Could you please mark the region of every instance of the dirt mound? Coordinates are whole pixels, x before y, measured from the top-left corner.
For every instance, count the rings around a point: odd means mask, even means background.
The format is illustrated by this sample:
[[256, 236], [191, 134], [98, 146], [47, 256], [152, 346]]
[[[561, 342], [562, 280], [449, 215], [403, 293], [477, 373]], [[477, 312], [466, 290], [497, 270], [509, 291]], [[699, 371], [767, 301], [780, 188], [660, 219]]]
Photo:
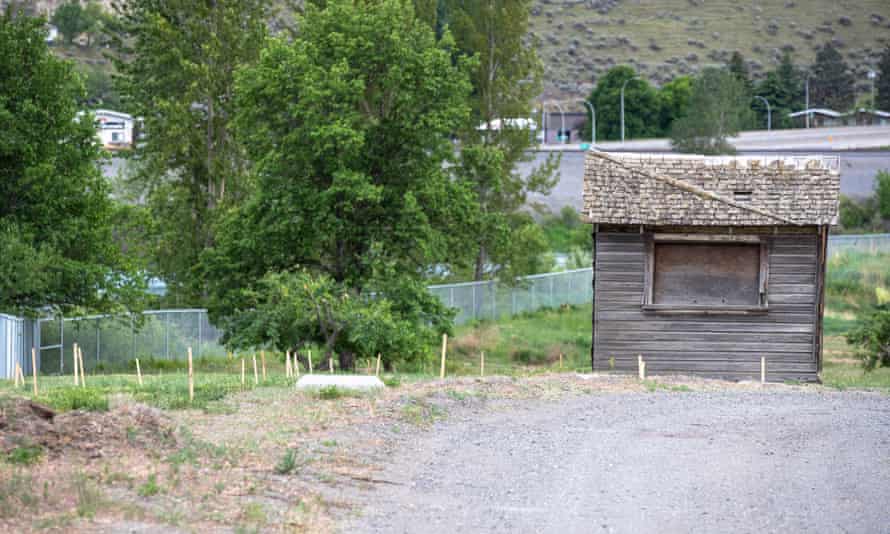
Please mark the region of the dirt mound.
[[59, 414], [47, 407], [25, 399], [12, 399], [0, 406], [0, 452], [6, 454], [18, 447], [39, 445], [51, 455], [79, 453], [91, 459], [108, 456], [123, 448], [151, 448], [168, 447], [175, 444], [172, 422], [158, 410], [141, 404], [124, 405], [108, 412], [73, 411]]

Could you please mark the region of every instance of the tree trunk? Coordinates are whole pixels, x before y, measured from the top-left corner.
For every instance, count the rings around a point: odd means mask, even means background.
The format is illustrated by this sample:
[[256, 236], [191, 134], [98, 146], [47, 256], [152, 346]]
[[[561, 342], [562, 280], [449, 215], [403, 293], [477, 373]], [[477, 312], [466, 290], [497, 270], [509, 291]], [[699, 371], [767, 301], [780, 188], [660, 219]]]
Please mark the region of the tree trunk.
[[484, 245], [480, 245], [479, 250], [475, 264], [474, 279], [476, 281], [482, 281], [484, 276], [484, 268], [487, 255]]

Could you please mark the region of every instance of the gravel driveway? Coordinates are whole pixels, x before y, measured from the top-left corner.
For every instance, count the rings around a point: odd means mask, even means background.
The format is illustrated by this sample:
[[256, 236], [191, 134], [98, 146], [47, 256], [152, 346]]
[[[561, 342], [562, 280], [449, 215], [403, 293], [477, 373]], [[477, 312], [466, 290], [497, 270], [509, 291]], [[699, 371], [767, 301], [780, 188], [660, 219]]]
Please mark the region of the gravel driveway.
[[890, 532], [890, 397], [879, 393], [812, 391], [779, 386], [762, 391], [670, 392], [584, 395], [555, 402], [525, 401], [505, 410], [474, 410], [455, 414], [430, 429], [404, 436], [377, 476], [394, 484], [377, 484], [362, 497], [364, 508], [342, 531], [347, 532], [555, 532]]

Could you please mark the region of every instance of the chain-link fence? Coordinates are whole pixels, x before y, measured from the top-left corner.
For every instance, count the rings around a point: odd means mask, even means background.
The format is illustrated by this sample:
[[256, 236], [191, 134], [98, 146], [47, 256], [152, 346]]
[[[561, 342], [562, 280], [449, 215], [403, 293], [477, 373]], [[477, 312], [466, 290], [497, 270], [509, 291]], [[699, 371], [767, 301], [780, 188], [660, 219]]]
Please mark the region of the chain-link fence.
[[493, 320], [547, 307], [554, 308], [564, 304], [586, 304], [592, 302], [592, 268], [587, 268], [555, 273], [540, 274], [522, 278], [514, 286], [493, 281], [475, 282], [430, 286], [429, 290], [447, 306], [459, 310], [455, 319], [456, 325], [475, 320], [488, 319]]
[[83, 353], [84, 366], [88, 370], [120, 368], [136, 358], [145, 359], [150, 358], [172, 360], [185, 358], [190, 346], [195, 357], [225, 355], [225, 349], [218, 344], [222, 333], [209, 323], [206, 310], [200, 309], [146, 311], [140, 316], [92, 316], [73, 318], [46, 318], [38, 321], [40, 354], [40, 369], [42, 373], [72, 373], [74, 342], [80, 347]]
[[829, 257], [836, 256], [840, 254], [855, 252], [876, 254], [879, 253], [890, 253], [890, 234], [885, 233], [882, 234], [842, 235], [830, 236], [828, 243], [828, 251]]

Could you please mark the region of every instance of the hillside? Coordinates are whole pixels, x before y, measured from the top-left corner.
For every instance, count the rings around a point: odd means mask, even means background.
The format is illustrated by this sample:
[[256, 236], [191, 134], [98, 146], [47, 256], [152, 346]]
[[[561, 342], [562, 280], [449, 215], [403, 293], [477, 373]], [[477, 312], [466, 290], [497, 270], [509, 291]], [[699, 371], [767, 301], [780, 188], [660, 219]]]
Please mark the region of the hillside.
[[816, 47], [831, 40], [837, 45], [862, 82], [861, 91], [870, 87], [865, 75], [885, 45], [890, 44], [890, 3], [886, 0], [781, 0], [753, 2], [736, 2], [725, 0], [536, 0], [532, 10], [531, 31], [540, 42], [540, 55], [545, 64], [547, 84], [545, 98], [570, 98], [586, 96], [598, 76], [614, 65], [631, 64], [650, 82], [661, 84], [680, 74], [693, 73], [708, 65], [723, 64], [736, 49], [749, 61], [752, 76], [760, 76], [776, 64], [784, 49], [791, 50], [798, 65], [812, 63]]

